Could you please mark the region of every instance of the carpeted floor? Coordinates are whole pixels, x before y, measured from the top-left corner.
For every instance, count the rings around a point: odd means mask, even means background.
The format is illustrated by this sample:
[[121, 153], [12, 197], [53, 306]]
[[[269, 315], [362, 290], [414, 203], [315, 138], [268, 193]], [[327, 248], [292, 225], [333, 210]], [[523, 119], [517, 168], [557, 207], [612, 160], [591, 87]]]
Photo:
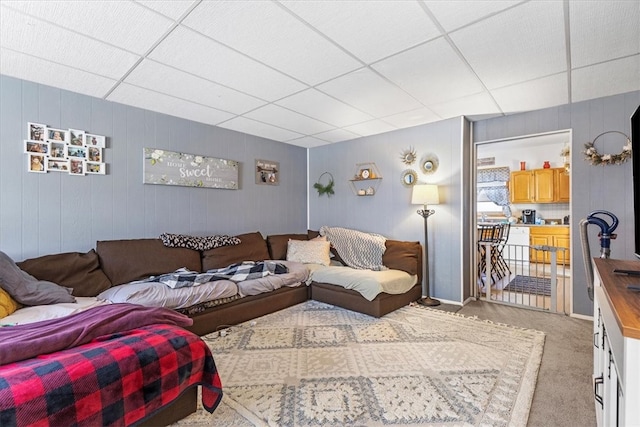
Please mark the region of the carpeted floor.
[[255, 325], [248, 323], [232, 327], [226, 338], [211, 334], [203, 338], [211, 348], [223, 383], [224, 397], [221, 405], [212, 415], [201, 410], [175, 424], [182, 426], [253, 426], [264, 425], [287, 426], [326, 426], [365, 425], [369, 426], [460, 425], [526, 426], [546, 336], [542, 332], [512, 327], [417, 306], [405, 307], [379, 319], [313, 301], [308, 302], [256, 319]]
[[551, 296], [551, 282], [549, 278], [529, 276], [517, 275], [515, 277], [504, 290], [508, 291], [525, 293], [530, 294]]

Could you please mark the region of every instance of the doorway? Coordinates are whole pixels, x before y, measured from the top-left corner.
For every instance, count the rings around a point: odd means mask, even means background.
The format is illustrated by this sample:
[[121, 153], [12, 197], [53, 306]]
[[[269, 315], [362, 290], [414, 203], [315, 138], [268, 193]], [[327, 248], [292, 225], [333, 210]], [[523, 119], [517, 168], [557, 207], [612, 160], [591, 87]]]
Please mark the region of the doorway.
[[475, 188], [473, 199], [475, 228], [478, 232], [475, 241], [477, 247], [474, 264], [476, 271], [472, 295], [488, 301], [553, 312], [571, 313], [572, 286], [570, 256], [571, 252], [571, 212], [570, 169], [564, 155], [571, 145], [571, 129], [554, 132], [479, 142], [475, 143]]

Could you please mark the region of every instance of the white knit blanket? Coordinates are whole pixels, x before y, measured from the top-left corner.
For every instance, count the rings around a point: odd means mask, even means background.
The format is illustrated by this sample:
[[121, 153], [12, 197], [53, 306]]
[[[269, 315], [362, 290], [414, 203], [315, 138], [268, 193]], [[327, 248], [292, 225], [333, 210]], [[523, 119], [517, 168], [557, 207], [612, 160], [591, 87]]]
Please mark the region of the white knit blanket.
[[388, 269], [382, 264], [382, 257], [386, 248], [385, 243], [386, 239], [384, 236], [372, 233], [367, 233], [355, 230], [337, 227], [322, 226], [319, 231], [320, 235], [328, 237], [326, 238], [336, 250], [342, 259], [348, 266], [358, 269], [366, 269], [379, 271]]

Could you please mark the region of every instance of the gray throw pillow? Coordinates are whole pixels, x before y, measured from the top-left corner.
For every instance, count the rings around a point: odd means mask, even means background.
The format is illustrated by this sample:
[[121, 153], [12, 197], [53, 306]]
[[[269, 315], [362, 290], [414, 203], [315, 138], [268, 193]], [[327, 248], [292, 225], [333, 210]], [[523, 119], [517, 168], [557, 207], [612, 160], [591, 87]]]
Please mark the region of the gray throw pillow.
[[0, 250], [0, 287], [6, 291], [14, 299], [18, 302], [24, 305], [46, 305], [50, 304], [76, 302], [75, 298], [71, 295], [72, 289], [60, 286], [52, 282], [38, 280], [24, 271], [20, 270], [12, 259]]

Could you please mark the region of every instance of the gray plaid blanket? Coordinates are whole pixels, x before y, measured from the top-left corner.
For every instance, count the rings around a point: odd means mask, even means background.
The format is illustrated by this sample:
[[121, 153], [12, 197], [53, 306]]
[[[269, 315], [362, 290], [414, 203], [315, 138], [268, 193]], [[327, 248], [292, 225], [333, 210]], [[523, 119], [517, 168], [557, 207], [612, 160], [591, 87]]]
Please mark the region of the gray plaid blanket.
[[249, 261], [233, 264], [224, 268], [208, 270], [207, 272], [201, 273], [189, 270], [185, 268], [181, 268], [173, 272], [157, 276], [152, 276], [146, 279], [137, 281], [130, 283], [155, 282], [160, 282], [174, 289], [183, 287], [196, 286], [206, 283], [219, 280], [229, 280], [235, 282], [239, 282], [264, 277], [270, 275], [287, 273], [288, 269], [284, 264], [273, 261], [261, 261], [257, 262]]

